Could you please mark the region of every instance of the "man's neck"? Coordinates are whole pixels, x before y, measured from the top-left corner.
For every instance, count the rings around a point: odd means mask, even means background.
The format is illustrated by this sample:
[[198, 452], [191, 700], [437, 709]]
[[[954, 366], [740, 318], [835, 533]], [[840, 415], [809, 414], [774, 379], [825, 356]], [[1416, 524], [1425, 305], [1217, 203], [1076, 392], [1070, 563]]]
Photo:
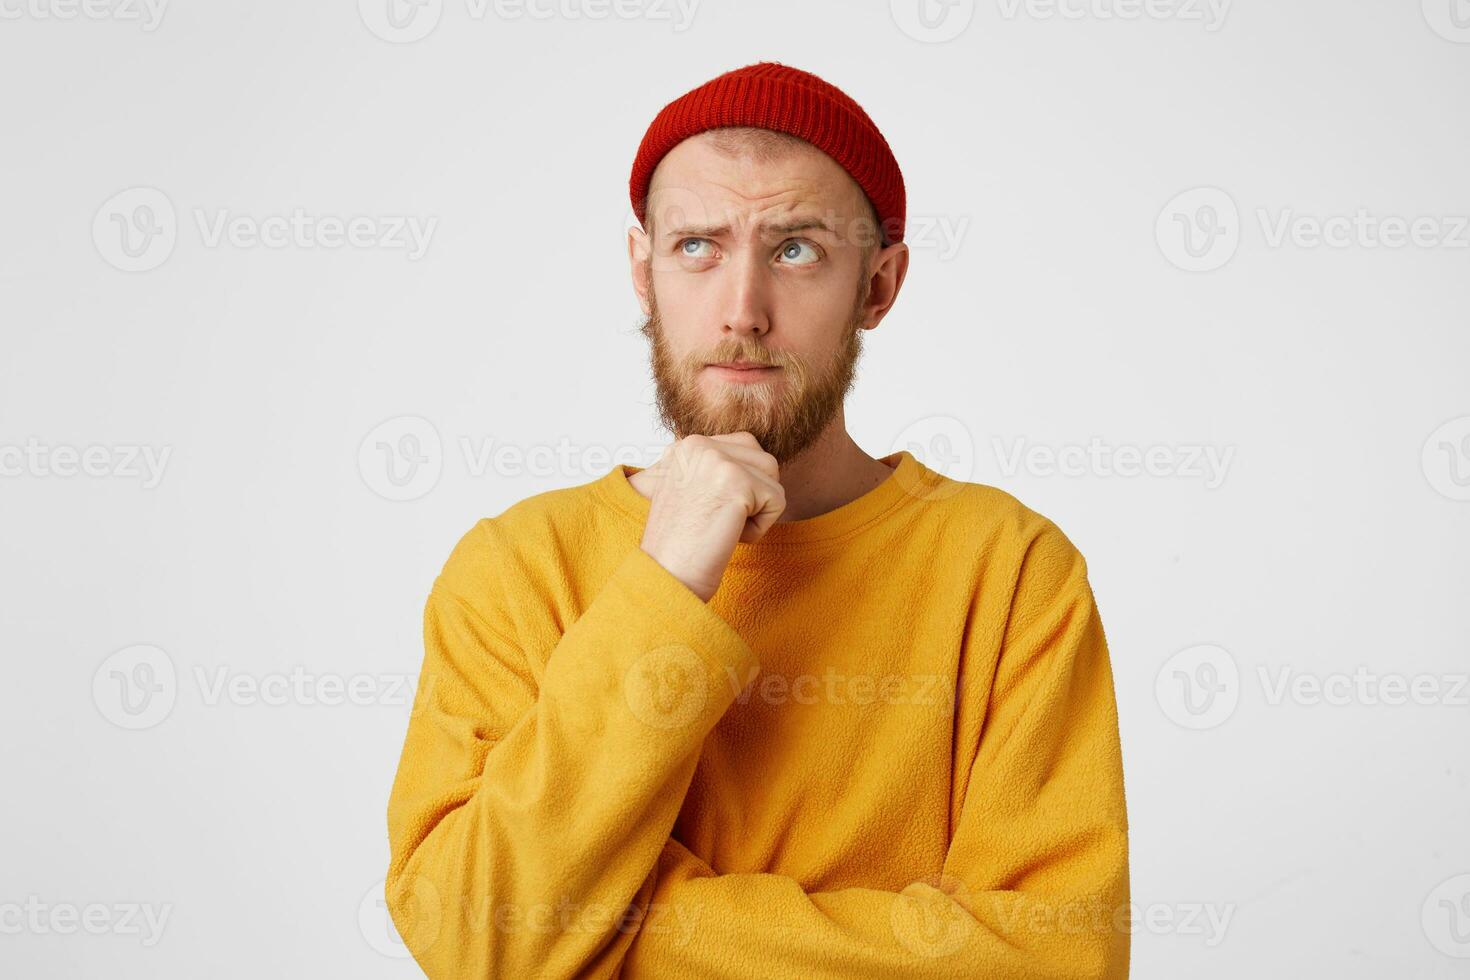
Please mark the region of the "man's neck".
[[894, 473], [892, 468], [867, 454], [850, 438], [840, 413], [813, 445], [780, 467], [780, 481], [786, 493], [786, 508], [778, 520], [782, 522], [809, 519], [836, 509], [869, 492]]

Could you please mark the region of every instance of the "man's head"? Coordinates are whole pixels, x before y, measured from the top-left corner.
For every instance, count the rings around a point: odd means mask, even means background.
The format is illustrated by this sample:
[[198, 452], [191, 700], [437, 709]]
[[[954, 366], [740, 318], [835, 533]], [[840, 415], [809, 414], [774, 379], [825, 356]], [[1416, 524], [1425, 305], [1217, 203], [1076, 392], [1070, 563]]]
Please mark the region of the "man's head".
[[[883, 214], [845, 166], [806, 139], [764, 127], [721, 126], [686, 136], [660, 155], [648, 181], [642, 228], [629, 231], [629, 252], [635, 287], [646, 317], [641, 329], [649, 339], [659, 416], [676, 437], [747, 430], [782, 464], [800, 454], [834, 425], [842, 425], [842, 402], [853, 383], [864, 330], [875, 328], [893, 304], [907, 268], [907, 252], [891, 213]], [[761, 370], [736, 370], [718, 366], [732, 362], [766, 366]]]

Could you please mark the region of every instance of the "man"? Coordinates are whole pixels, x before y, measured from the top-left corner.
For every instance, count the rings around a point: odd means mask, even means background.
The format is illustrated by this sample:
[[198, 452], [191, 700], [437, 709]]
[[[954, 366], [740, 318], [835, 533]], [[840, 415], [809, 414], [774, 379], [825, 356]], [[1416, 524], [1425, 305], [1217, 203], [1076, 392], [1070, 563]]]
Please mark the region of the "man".
[[630, 264], [647, 320], [659, 412], [678, 439], [652, 467], [617, 466], [593, 483], [536, 495], [477, 525], [456, 546], [427, 598], [423, 679], [389, 805], [388, 903], [405, 944], [433, 977], [1126, 977], [1129, 957], [1127, 821], [1109, 655], [1081, 556], [1057, 527], [996, 488], [946, 479], [905, 450], [874, 460], [846, 434], [843, 409], [865, 331], [892, 309], [906, 272], [903, 182], [887, 143], [857, 103], [813, 74], [764, 62], [719, 77], [665, 107], [643, 140], [633, 168]]

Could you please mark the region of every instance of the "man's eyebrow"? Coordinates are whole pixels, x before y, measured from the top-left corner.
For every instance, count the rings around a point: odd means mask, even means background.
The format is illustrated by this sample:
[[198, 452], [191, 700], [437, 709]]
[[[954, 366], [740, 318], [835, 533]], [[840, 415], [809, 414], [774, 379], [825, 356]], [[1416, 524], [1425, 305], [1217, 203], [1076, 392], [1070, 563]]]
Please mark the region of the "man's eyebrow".
[[[757, 226], [761, 232], [765, 234], [791, 235], [798, 232], [816, 229], [835, 235], [836, 233], [828, 223], [817, 217], [800, 217], [781, 222], [764, 222]], [[694, 225], [678, 226], [662, 232], [663, 238], [684, 237], [709, 238], [728, 237], [731, 229], [726, 223], [719, 225]]]

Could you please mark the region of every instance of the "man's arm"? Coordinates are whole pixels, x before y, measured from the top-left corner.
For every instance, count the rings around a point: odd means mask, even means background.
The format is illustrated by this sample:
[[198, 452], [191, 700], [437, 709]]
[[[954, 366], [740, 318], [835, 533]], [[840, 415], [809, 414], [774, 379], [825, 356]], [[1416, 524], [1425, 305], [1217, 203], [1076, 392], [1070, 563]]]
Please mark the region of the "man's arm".
[[791, 878], [768, 874], [718, 874], [676, 841], [668, 841], [660, 860], [649, 915], [626, 958], [624, 977], [885, 978], [889, 977], [1126, 978], [1130, 939], [1127, 823], [1116, 705], [1105, 638], [1081, 557], [1050, 524], [1029, 547], [1019, 573], [978, 749], [943, 868], [931, 878], [916, 869], [914, 882], [898, 893], [859, 887], [807, 893]]
[[644, 550], [632, 548], [591, 603], [552, 650], [539, 677], [515, 642], [511, 612], [518, 603], [545, 601], [533, 595], [500, 595], [510, 552], [493, 521], [482, 521], [461, 540], [432, 589], [425, 609], [423, 669], [388, 810], [391, 861], [386, 890], [388, 906], [405, 943], [429, 977], [614, 977], [637, 925], [617, 917], [647, 898], [650, 876], [677, 817], [705, 736], [735, 697], [726, 671], [742, 677], [754, 664], [754, 653], [734, 630]]

